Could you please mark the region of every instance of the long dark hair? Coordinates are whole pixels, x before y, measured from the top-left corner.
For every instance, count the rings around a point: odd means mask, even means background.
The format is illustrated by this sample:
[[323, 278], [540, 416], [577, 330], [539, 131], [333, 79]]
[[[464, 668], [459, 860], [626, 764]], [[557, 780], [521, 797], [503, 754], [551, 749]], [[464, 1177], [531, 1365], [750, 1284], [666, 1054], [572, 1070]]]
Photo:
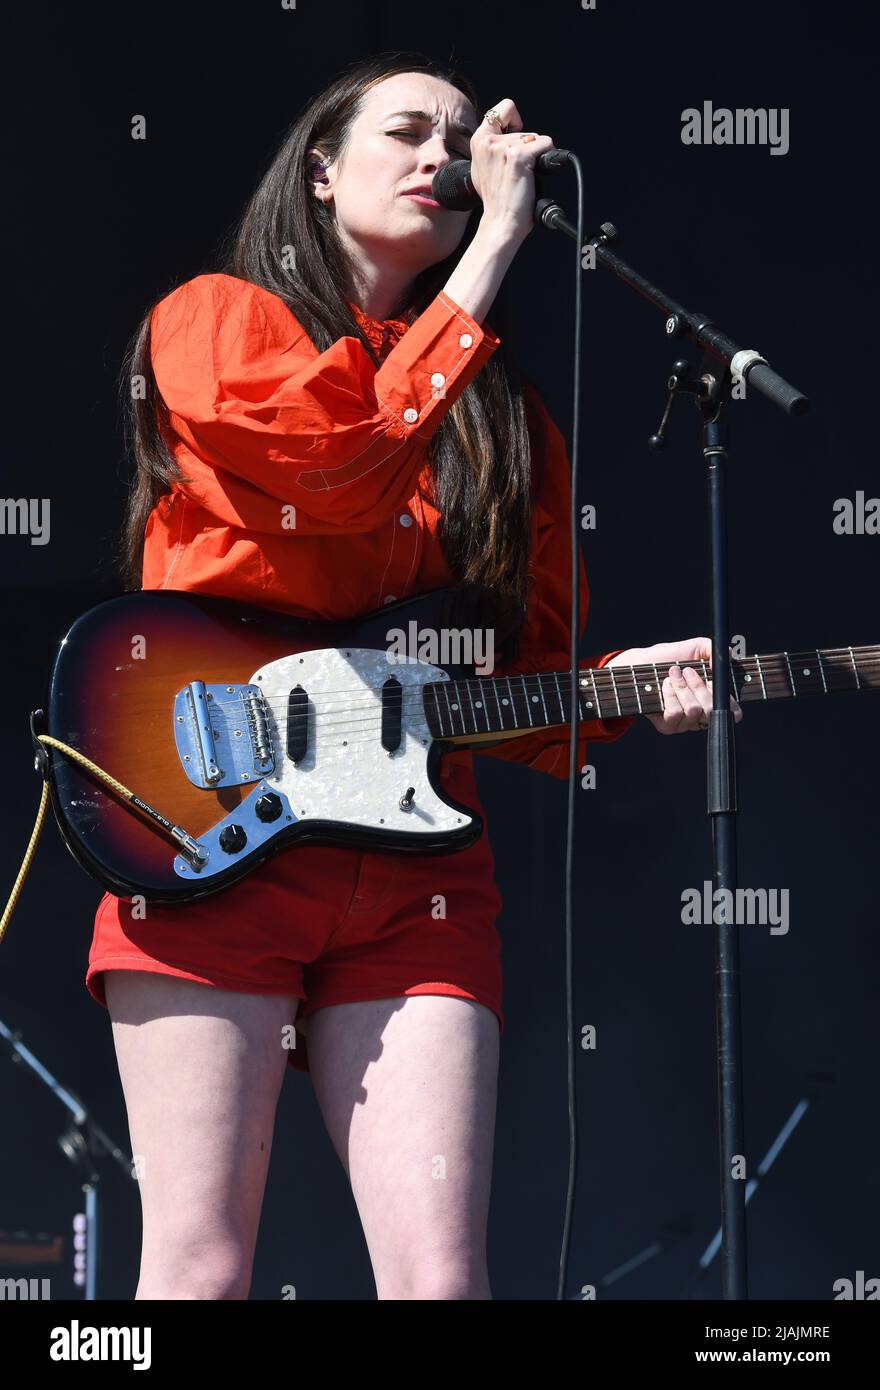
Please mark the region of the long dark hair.
[[[349, 263], [339, 238], [333, 212], [311, 193], [308, 151], [316, 147], [331, 162], [342, 154], [367, 90], [390, 76], [413, 71], [425, 72], [458, 88], [479, 114], [481, 108], [473, 85], [457, 72], [418, 53], [382, 53], [345, 71], [312, 101], [290, 129], [221, 252], [221, 271], [261, 286], [284, 301], [321, 352], [342, 336], [357, 336], [378, 367], [379, 361], [348, 307]], [[433, 499], [441, 518], [439, 536], [447, 562], [466, 595], [476, 596], [477, 610], [494, 625], [496, 644], [514, 655], [527, 604], [532, 480], [531, 449], [523, 397], [523, 380], [502, 344], [448, 410], [429, 446]], [[153, 375], [150, 357], [150, 307], [130, 344], [119, 381], [129, 418], [129, 441], [136, 465], [116, 559], [126, 588], [140, 589], [145, 525], [159, 497], [186, 478], [162, 436], [166, 412]], [[476, 208], [455, 253], [414, 278], [409, 303], [396, 316], [412, 321], [435, 299], [474, 236], [482, 209]]]

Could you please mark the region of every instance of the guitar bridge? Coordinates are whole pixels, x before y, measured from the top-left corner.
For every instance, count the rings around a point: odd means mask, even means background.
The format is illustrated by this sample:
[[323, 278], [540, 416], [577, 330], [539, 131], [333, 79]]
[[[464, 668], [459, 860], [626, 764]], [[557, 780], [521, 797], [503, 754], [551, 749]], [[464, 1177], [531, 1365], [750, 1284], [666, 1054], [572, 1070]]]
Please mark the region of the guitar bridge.
[[191, 783], [206, 790], [245, 784], [271, 774], [276, 766], [264, 695], [258, 686], [249, 684], [206, 684], [200, 680], [192, 680], [174, 696], [173, 721], [175, 741], [182, 768]]

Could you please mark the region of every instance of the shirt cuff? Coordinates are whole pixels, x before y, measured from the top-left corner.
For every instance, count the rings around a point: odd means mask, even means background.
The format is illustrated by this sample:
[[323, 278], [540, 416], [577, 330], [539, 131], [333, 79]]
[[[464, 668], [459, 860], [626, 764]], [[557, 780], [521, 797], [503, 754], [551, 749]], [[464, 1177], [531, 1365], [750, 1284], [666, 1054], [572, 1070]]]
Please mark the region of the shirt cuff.
[[379, 406], [394, 420], [402, 437], [413, 435], [429, 439], [451, 404], [500, 345], [500, 340], [487, 324], [483, 326], [441, 291], [410, 327], [376, 373], [374, 387]]

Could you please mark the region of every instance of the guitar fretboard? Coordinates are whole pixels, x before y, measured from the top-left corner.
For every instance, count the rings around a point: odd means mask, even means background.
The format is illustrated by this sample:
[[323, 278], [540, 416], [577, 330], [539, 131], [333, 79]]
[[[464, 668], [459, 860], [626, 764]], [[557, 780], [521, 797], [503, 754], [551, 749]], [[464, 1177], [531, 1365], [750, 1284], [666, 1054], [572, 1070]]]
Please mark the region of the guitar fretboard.
[[[570, 719], [570, 671], [509, 676], [496, 676], [428, 683], [424, 688], [424, 705], [431, 734], [438, 738], [493, 732], [499, 734], [568, 723]], [[779, 653], [730, 659], [731, 692], [739, 703], [880, 689], [880, 645]], [[610, 719], [663, 711], [662, 684], [673, 662], [580, 669], [578, 679], [579, 720]], [[694, 667], [708, 683], [712, 679], [709, 662], [689, 660], [679, 664]]]

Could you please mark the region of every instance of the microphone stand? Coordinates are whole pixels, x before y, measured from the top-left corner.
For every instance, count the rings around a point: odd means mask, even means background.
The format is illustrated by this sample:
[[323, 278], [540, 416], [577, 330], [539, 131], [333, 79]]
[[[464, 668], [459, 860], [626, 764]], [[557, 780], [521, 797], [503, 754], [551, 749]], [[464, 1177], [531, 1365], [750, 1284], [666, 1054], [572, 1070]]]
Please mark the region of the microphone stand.
[[[671, 339], [690, 339], [704, 350], [697, 374], [691, 377], [689, 362], [676, 359], [666, 385], [669, 392], [660, 428], [648, 443], [655, 450], [665, 447], [665, 427], [676, 395], [691, 394], [701, 415], [701, 445], [707, 473], [713, 635], [712, 639], [713, 699], [707, 739], [707, 810], [710, 817], [713, 870], [713, 916], [715, 927], [716, 1068], [718, 1093], [721, 1208], [721, 1260], [722, 1298], [747, 1300], [746, 1197], [742, 1079], [739, 944], [735, 922], [717, 921], [716, 891], [728, 890], [735, 904], [737, 881], [735, 724], [728, 697], [730, 686], [726, 479], [728, 428], [721, 417], [734, 388], [739, 399], [751, 385], [791, 416], [807, 411], [809, 400], [771, 369], [763, 356], [754, 349], [742, 349], [704, 313], [686, 310], [619, 257], [609, 246], [618, 236], [613, 224], [607, 223], [582, 248], [584, 267], [603, 266], [664, 313], [666, 335]], [[539, 195], [534, 214], [536, 224], [578, 240], [578, 232], [555, 201]], [[565, 151], [567, 161], [579, 166], [577, 157]], [[536, 192], [544, 193], [536, 173]]]
[[21, 1040], [21, 1034], [0, 1020], [0, 1039], [7, 1045], [12, 1062], [27, 1065], [31, 1071], [55, 1096], [67, 1112], [68, 1125], [57, 1141], [66, 1158], [80, 1171], [86, 1211], [83, 1215], [78, 1214], [75, 1223], [74, 1284], [84, 1288], [84, 1300], [97, 1300], [98, 1272], [102, 1232], [98, 1160], [106, 1154], [111, 1157], [132, 1177], [131, 1162], [125, 1153], [92, 1118], [86, 1106], [76, 1094], [59, 1080]]

